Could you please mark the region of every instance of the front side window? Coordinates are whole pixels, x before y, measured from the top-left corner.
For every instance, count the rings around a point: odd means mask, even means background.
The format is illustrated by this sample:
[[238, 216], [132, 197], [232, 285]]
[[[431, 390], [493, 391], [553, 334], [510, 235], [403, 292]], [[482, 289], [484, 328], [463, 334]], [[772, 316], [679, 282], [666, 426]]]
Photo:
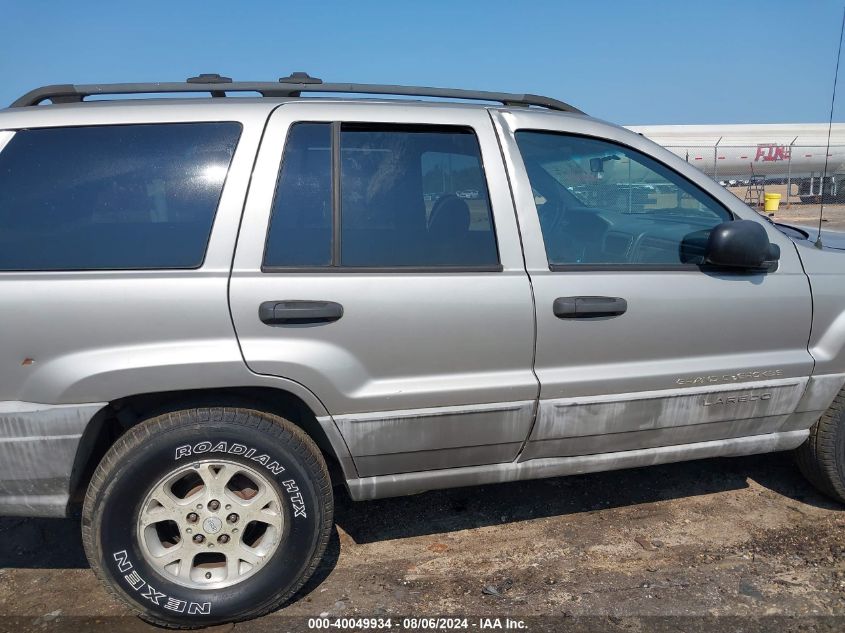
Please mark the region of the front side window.
[[473, 131], [460, 127], [319, 123], [294, 124], [288, 136], [275, 198], [264, 262], [264, 267], [432, 268], [443, 267], [496, 267], [499, 263], [494, 228], [478, 142]]
[[516, 137], [531, 184], [550, 266], [628, 264], [669, 266], [702, 264], [709, 232], [718, 224], [732, 219], [731, 214], [715, 200], [675, 172], [645, 155], [626, 147], [597, 139], [550, 132], [518, 131]]
[[0, 153], [0, 270], [15, 271], [194, 268], [202, 264], [222, 189], [242, 127], [235, 122], [123, 125], [18, 130]]

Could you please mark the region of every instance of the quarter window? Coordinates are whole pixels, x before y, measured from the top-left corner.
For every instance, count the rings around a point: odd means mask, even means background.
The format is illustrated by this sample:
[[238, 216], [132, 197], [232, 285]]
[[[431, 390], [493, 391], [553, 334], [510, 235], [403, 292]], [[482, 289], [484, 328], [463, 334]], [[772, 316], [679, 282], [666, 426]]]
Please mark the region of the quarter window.
[[732, 219], [731, 214], [715, 200], [671, 169], [630, 148], [595, 139], [549, 132], [519, 131], [516, 137], [531, 184], [550, 265], [695, 265], [703, 263], [704, 251], [710, 231], [718, 224]]
[[125, 125], [19, 130], [0, 153], [0, 271], [192, 268], [202, 265], [217, 205], [241, 129], [240, 123], [202, 123]]
[[293, 126], [288, 136], [276, 191], [265, 253], [264, 265], [271, 267], [298, 266], [329, 266], [332, 261], [332, 182], [331, 123], [302, 123]]
[[[324, 266], [366, 268], [498, 267], [498, 252], [478, 142], [473, 131], [461, 127], [301, 123], [293, 126], [288, 138], [276, 194], [264, 262], [265, 267], [301, 267]], [[332, 164], [337, 168], [332, 178]]]

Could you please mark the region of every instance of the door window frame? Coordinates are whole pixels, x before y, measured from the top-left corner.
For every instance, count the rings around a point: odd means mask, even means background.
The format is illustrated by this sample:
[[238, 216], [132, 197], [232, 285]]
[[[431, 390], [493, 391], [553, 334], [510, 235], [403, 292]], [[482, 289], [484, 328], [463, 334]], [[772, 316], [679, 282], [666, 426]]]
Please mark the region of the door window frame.
[[[547, 252], [543, 249], [549, 272], [627, 272], [682, 272], [686, 271], [705, 272], [718, 272], [722, 274], [749, 275], [749, 271], [741, 270], [737, 271], [705, 264], [692, 264], [610, 263], [558, 264], [549, 262]], [[673, 173], [683, 182], [711, 201], [730, 217], [723, 222], [735, 221], [738, 217], [729, 208], [711, 194], [659, 158], [615, 139], [577, 132], [529, 127], [519, 127], [512, 130], [514, 146], [524, 167], [524, 161], [515, 136], [521, 132], [528, 132], [584, 139], [600, 142], [632, 152], [636, 155], [643, 155]], [[539, 212], [531, 196], [535, 216], [539, 219]], [[540, 236], [545, 247], [545, 237], [540, 228]], [[525, 177], [530, 188], [531, 182], [526, 170]]]
[[[262, 250], [261, 273], [465, 273], [500, 273], [504, 271], [500, 242], [490, 189], [490, 180], [486, 167], [479, 132], [473, 125], [464, 123], [402, 122], [383, 120], [362, 120], [337, 117], [333, 119], [305, 118], [291, 122], [286, 131], [279, 164], [278, 179], [274, 188], [272, 201], [268, 214], [268, 222]], [[434, 131], [450, 128], [471, 133], [477, 145], [479, 166], [485, 183], [490, 226], [496, 251], [496, 264], [485, 265], [353, 266], [342, 264], [341, 256], [342, 224], [342, 168], [341, 159], [343, 125], [359, 125], [376, 128], [382, 126], [386, 132], [391, 128], [430, 128]], [[332, 206], [331, 263], [327, 265], [283, 266], [265, 265], [271, 225], [282, 170], [284, 166], [285, 152], [292, 131], [297, 124], [321, 124], [330, 125], [331, 150], [331, 202]]]

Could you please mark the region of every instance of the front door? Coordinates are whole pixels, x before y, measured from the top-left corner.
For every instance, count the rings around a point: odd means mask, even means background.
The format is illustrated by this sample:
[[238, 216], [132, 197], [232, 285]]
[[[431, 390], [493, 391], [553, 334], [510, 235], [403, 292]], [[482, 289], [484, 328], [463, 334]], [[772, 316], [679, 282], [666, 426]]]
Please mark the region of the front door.
[[528, 437], [539, 385], [532, 371], [534, 326], [531, 290], [523, 264], [513, 206], [493, 127], [486, 110], [461, 107], [309, 102], [284, 104], [271, 115], [258, 158], [240, 230], [230, 288], [231, 313], [247, 364], [254, 372], [294, 379], [313, 391], [331, 414], [348, 445], [360, 477], [512, 461]]
[[811, 316], [810, 288], [792, 244], [773, 227], [767, 227], [770, 239], [783, 253], [776, 271], [743, 273], [709, 270], [702, 265], [707, 236], [715, 225], [740, 217], [754, 218], [753, 212], [666, 151], [627, 131], [576, 117], [550, 117], [527, 112], [497, 115], [497, 124], [509, 157], [526, 255], [537, 306], [536, 371], [542, 386], [537, 422], [521, 459], [595, 454], [726, 439], [791, 430], [791, 425], [807, 423], [793, 416], [813, 365], [807, 347]]

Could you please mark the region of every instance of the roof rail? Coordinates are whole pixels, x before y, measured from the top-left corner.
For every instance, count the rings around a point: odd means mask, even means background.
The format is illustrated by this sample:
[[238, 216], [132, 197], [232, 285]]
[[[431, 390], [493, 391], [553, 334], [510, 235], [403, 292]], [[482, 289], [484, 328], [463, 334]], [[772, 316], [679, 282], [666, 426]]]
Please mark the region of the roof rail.
[[215, 74], [201, 74], [182, 82], [93, 84], [79, 85], [67, 84], [46, 86], [30, 91], [12, 103], [11, 107], [21, 107], [34, 106], [48, 100], [57, 103], [83, 102], [88, 96], [103, 95], [188, 93], [209, 93], [213, 97], [225, 97], [227, 93], [242, 92], [256, 92], [265, 97], [301, 97], [303, 92], [312, 93], [360, 94], [439, 98], [497, 102], [507, 106], [535, 106], [558, 111], [583, 114], [580, 110], [564, 102], [538, 95], [394, 85], [341, 83], [325, 83], [302, 72], [296, 72], [275, 82], [240, 82]]

